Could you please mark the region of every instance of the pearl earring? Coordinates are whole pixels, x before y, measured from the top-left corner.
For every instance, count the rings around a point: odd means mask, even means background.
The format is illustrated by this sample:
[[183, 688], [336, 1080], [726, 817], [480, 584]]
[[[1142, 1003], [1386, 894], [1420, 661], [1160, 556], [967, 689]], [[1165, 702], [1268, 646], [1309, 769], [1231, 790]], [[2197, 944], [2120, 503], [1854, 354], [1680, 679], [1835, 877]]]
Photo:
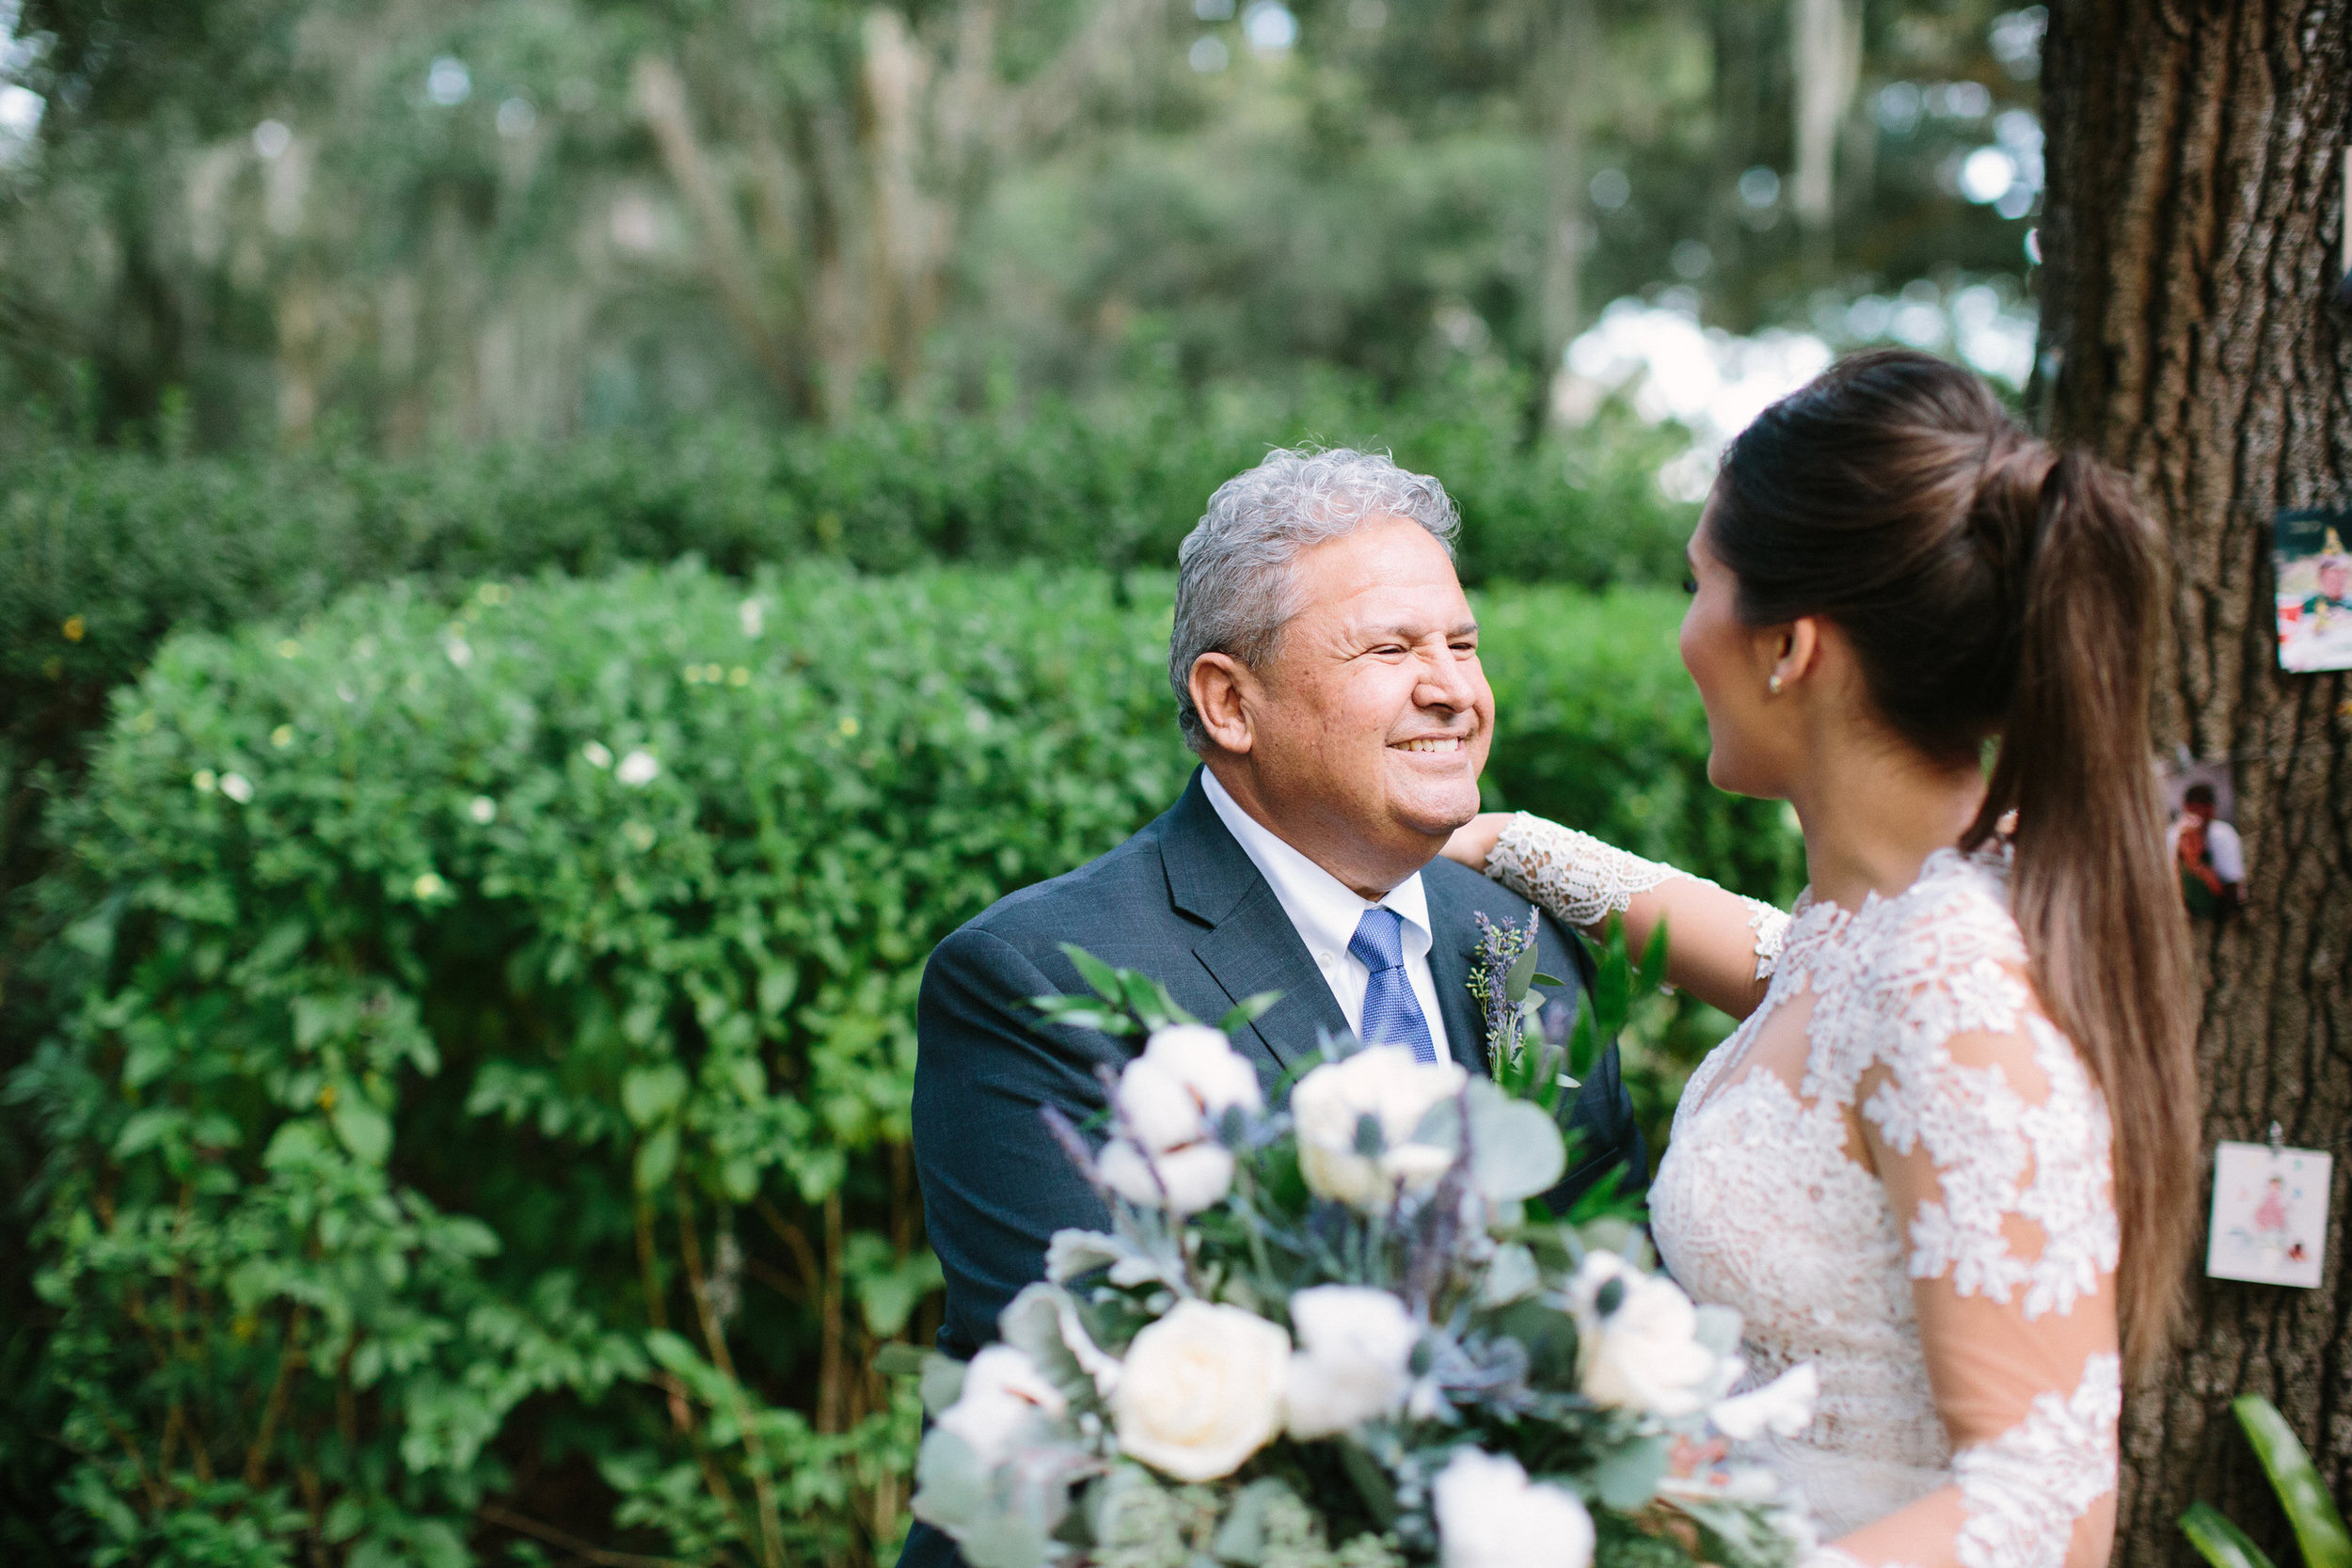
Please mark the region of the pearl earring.
[[1774, 673], [1769, 677], [1768, 689], [1772, 694], [1777, 695], [1782, 692], [1784, 684], [1782, 675]]

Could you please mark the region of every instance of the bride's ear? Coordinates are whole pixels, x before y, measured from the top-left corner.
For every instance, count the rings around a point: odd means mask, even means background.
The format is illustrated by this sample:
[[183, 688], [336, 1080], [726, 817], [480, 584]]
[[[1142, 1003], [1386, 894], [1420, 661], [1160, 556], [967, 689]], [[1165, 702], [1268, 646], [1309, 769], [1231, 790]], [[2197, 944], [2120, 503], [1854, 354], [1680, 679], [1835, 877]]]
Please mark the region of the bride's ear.
[[1820, 673], [1823, 645], [1824, 625], [1819, 616], [1803, 616], [1768, 632], [1768, 688], [1776, 694], [1793, 689], [1803, 678]]
[[1204, 732], [1220, 750], [1236, 754], [1247, 754], [1252, 748], [1252, 731], [1247, 697], [1254, 688], [1254, 678], [1248, 670], [1231, 656], [1220, 652], [1208, 652], [1197, 657], [1188, 678], [1188, 690]]

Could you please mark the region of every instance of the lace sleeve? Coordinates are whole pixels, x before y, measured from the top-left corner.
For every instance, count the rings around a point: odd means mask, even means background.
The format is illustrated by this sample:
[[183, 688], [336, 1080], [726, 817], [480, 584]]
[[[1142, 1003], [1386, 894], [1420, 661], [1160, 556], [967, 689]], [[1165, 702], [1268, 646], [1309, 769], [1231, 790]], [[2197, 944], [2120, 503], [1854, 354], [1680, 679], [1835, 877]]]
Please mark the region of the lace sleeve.
[[1837, 1544], [1861, 1564], [1949, 1568], [2097, 1568], [2106, 1562], [2114, 1525], [2121, 1377], [2113, 1278], [2120, 1241], [2111, 1195], [2110, 1132], [2104, 1101], [2070, 1043], [2039, 1011], [2017, 967], [1980, 955], [1952, 980], [1908, 992], [1896, 1048], [1877, 1059], [1855, 1085], [1862, 1129], [1904, 1237], [1929, 1379], [1954, 1449], [1953, 1483]]
[[[1614, 847], [1592, 836], [1520, 812], [1502, 832], [1486, 864], [1486, 873], [1517, 893], [1538, 903], [1559, 920], [1581, 928], [1597, 926], [1611, 913], [1623, 914], [1634, 897], [1677, 877], [1721, 892], [1718, 884]], [[1741, 897], [1753, 933], [1756, 980], [1770, 979], [1778, 962], [1789, 916], [1761, 901]]]

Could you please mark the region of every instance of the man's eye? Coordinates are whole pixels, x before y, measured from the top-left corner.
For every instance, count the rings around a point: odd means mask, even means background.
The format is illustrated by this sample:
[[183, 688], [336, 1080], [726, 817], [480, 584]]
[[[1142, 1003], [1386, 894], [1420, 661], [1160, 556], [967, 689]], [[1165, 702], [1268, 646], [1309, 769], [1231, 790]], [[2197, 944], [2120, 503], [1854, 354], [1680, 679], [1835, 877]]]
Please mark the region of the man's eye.
[[1694, 595], [1699, 589], [1694, 575], [1686, 574], [1682, 581], [1682, 589], [1685, 594]]

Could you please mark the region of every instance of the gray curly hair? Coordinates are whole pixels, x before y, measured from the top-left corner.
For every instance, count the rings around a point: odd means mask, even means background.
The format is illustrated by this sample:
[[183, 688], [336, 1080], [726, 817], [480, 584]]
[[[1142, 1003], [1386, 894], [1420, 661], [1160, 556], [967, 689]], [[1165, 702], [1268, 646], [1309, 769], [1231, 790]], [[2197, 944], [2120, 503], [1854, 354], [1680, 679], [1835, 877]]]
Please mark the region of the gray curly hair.
[[1401, 469], [1388, 455], [1341, 449], [1324, 451], [1277, 449], [1263, 462], [1220, 485], [1210, 499], [1208, 510], [1182, 545], [1168, 671], [1185, 743], [1198, 754], [1210, 743], [1188, 689], [1189, 673], [1200, 655], [1218, 651], [1254, 669], [1277, 653], [1282, 627], [1302, 608], [1295, 602], [1290, 566], [1299, 553], [1385, 515], [1409, 520], [1426, 530], [1452, 556], [1460, 520], [1454, 504], [1437, 479]]

